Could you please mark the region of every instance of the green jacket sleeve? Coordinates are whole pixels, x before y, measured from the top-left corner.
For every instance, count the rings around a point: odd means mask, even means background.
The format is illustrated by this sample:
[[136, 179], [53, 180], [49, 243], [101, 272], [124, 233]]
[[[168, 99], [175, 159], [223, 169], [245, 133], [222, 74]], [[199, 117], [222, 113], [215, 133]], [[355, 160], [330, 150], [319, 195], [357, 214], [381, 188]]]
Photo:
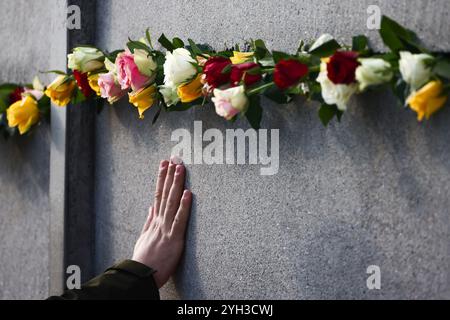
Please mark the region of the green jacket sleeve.
[[51, 300], [160, 300], [159, 292], [153, 277], [154, 270], [140, 263], [130, 260], [126, 260], [115, 265], [108, 269], [102, 274], [82, 285], [80, 289], [68, 290], [61, 296], [54, 296], [47, 299]]

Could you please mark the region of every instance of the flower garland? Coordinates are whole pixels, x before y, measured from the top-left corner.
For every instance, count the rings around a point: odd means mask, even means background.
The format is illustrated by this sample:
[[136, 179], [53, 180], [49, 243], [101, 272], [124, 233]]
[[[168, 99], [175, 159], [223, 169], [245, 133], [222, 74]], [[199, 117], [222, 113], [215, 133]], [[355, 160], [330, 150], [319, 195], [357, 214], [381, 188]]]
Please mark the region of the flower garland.
[[196, 105], [204, 105], [209, 99], [213, 102], [217, 114], [229, 121], [245, 116], [253, 128], [258, 128], [263, 114], [259, 99], [263, 95], [279, 104], [288, 103], [298, 94], [321, 104], [317, 114], [325, 126], [335, 117], [339, 120], [353, 95], [378, 87], [390, 87], [402, 104], [416, 112], [419, 121], [430, 116], [444, 106], [450, 91], [450, 60], [448, 55], [431, 53], [422, 47], [416, 35], [384, 15], [381, 22], [380, 35], [390, 52], [378, 54], [371, 51], [366, 36], [354, 36], [352, 46], [341, 45], [332, 36], [325, 34], [310, 45], [302, 41], [294, 54], [277, 51], [269, 51], [262, 40], [255, 40], [247, 45], [247, 50], [240, 50], [238, 46], [231, 50], [215, 51], [207, 46], [196, 45], [190, 38], [187, 47], [181, 39], [175, 38], [171, 41], [163, 34], [158, 40], [166, 53], [154, 49], [148, 30], [145, 38], [138, 41], [129, 40], [125, 49], [107, 53], [93, 47], [76, 47], [68, 57], [69, 74], [58, 71], [56, 79], [45, 88], [36, 77], [30, 85], [6, 84], [0, 85], [0, 130], [7, 136], [18, 132], [23, 135], [49, 115], [51, 101], [58, 106], [75, 105], [87, 99], [107, 100], [111, 105], [128, 95], [129, 102], [135, 107], [141, 120], [146, 111], [153, 106], [158, 108], [153, 123], [163, 111], [184, 111]]

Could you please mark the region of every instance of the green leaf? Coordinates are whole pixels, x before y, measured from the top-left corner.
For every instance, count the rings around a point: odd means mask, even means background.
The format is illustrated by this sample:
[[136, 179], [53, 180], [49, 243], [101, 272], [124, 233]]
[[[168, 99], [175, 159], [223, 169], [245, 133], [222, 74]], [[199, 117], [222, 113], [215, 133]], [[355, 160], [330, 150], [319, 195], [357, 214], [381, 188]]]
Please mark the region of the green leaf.
[[48, 116], [50, 113], [50, 107], [51, 105], [49, 96], [43, 95], [41, 99], [38, 102], [38, 109], [41, 111], [39, 112], [45, 116]]
[[264, 92], [264, 95], [271, 100], [279, 104], [286, 104], [292, 101], [292, 97], [289, 95], [285, 93], [276, 87], [272, 87], [270, 88]]
[[195, 56], [196, 55], [202, 55], [203, 53], [202, 51], [192, 39], [188, 39], [188, 42], [191, 49]]
[[127, 44], [127, 46], [133, 54], [135, 49], [140, 49], [145, 51], [149, 53], [151, 52], [151, 50], [147, 45], [140, 41], [136, 41], [130, 40]]
[[175, 105], [168, 107], [167, 107], [166, 111], [171, 112], [185, 111], [188, 110], [194, 106], [197, 105], [201, 104], [202, 99], [198, 99], [194, 101], [189, 103], [179, 103]]
[[406, 100], [409, 95], [410, 91], [410, 87], [404, 80], [400, 78], [395, 82], [393, 82], [392, 87], [394, 95], [396, 96], [401, 106], [405, 106], [405, 104]]
[[162, 33], [158, 40], [159, 43], [166, 49], [171, 52], [175, 49], [171, 41], [163, 34]]
[[255, 57], [259, 60], [264, 58], [268, 53], [268, 49], [267, 49], [263, 40], [259, 39], [258, 39], [254, 41], [253, 42], [252, 44]]
[[149, 28], [147, 28], [146, 31], [146, 38], [150, 48], [153, 49], [153, 46], [151, 38], [149, 31]]
[[448, 60], [443, 59], [439, 59], [435, 65], [433, 69], [433, 72], [437, 75], [446, 79], [450, 79], [450, 61]]
[[66, 72], [59, 70], [50, 70], [48, 71], [38, 71], [41, 73], [45, 74], [54, 73], [60, 75], [66, 75]]
[[72, 105], [76, 105], [85, 101], [86, 99], [86, 98], [83, 94], [81, 90], [77, 87], [75, 90], [75, 92], [71, 99], [71, 103]]
[[338, 106], [334, 105], [322, 104], [318, 112], [319, 117], [321, 121], [324, 126], [327, 126], [332, 119], [336, 116], [338, 120], [339, 121], [340, 121], [343, 114], [343, 112], [336, 107]]
[[262, 109], [260, 103], [260, 96], [256, 95], [251, 97], [250, 96], [250, 101], [249, 106], [246, 113], [245, 114], [246, 117], [253, 129], [257, 130], [260, 129], [260, 125], [262, 118]]
[[358, 35], [358, 36], [353, 37], [352, 42], [352, 50], [355, 51], [360, 52], [364, 51], [368, 49], [368, 40], [366, 36], [362, 35]]
[[11, 83], [3, 83], [5, 84], [0, 84], [0, 90], [7, 90], [12, 92], [13, 91], [17, 88], [20, 87], [19, 85]]
[[176, 49], [177, 48], [184, 48], [184, 43], [180, 38], [176, 37], [174, 37], [172, 43], [173, 43], [173, 47]]
[[232, 64], [231, 63], [227, 65], [222, 69], [221, 74], [225, 74], [230, 73], [232, 68]]
[[424, 52], [428, 51], [422, 47], [421, 48], [420, 42], [416, 34], [412, 31], [405, 28], [393, 20], [386, 16], [382, 16], [381, 25], [379, 32], [382, 39], [385, 45], [392, 51], [396, 53], [403, 50], [410, 51], [414, 53]]
[[338, 42], [334, 39], [324, 43], [318, 47], [313, 50], [309, 52], [310, 54], [321, 58], [330, 56], [341, 47]]
[[273, 51], [272, 53], [273, 59], [275, 63], [275, 64], [282, 60], [289, 59], [291, 56], [288, 54], [283, 52], [277, 51]]
[[153, 116], [152, 125], [154, 125], [155, 124], [159, 117], [163, 108], [162, 108], [161, 104], [157, 104], [159, 105], [159, 108], [155, 114], [154, 118]]

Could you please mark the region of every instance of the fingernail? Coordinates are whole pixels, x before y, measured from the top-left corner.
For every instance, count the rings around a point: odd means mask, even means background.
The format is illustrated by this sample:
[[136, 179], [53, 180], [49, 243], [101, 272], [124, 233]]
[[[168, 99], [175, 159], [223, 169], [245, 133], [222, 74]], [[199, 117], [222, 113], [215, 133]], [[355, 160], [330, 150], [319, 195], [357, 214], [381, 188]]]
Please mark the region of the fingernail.
[[176, 169], [176, 173], [179, 174], [183, 171], [183, 166], [181, 165], [177, 165]]
[[162, 160], [164, 161], [161, 161], [160, 166], [161, 169], [167, 168], [166, 167], [168, 163], [166, 160]]
[[191, 194], [189, 190], [184, 190], [183, 195], [184, 198], [188, 198], [190, 195]]
[[183, 162], [181, 158], [175, 155], [173, 157], [172, 155], [170, 159], [171, 163], [178, 165], [184, 164], [183, 163]]

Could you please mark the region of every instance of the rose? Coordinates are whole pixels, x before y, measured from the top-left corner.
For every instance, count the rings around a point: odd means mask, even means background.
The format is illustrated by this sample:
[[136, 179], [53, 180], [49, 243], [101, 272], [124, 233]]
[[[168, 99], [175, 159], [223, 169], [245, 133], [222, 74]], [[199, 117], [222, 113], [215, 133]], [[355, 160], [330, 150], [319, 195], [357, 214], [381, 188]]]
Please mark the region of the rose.
[[177, 87], [182, 84], [188, 80], [193, 78], [197, 74], [196, 61], [191, 56], [189, 51], [183, 48], [178, 48], [169, 53], [169, 50], [166, 54], [166, 60], [164, 64], [164, 76], [165, 74], [164, 84], [168, 86], [173, 86]]
[[134, 52], [134, 61], [140, 73], [148, 77], [154, 77], [155, 73], [157, 69], [157, 65], [152, 56], [148, 54], [148, 52], [142, 49], [135, 49]]
[[6, 114], [8, 122], [9, 127], [15, 127], [17, 126], [21, 135], [29, 131], [30, 128], [39, 121], [39, 111], [37, 102], [32, 96], [28, 95], [21, 100], [15, 102], [6, 110]]
[[284, 90], [298, 83], [301, 78], [308, 74], [308, 66], [294, 59], [289, 59], [287, 60], [282, 60], [278, 62], [275, 66], [273, 78], [275, 83], [280, 89]]
[[245, 52], [233, 51], [233, 57], [230, 58], [231, 62], [234, 64], [238, 64], [253, 60], [254, 52]]
[[355, 77], [359, 84], [360, 91], [364, 90], [370, 86], [377, 85], [388, 82], [392, 79], [393, 75], [390, 63], [382, 59], [376, 58], [365, 58], [357, 60], [362, 64], [356, 69], [355, 73]]
[[129, 93], [129, 102], [135, 106], [138, 110], [140, 120], [144, 118], [143, 113], [153, 105], [155, 101], [155, 97], [157, 90], [155, 85], [154, 85], [149, 86], [149, 87], [138, 90], [140, 91]]
[[89, 97], [93, 92], [89, 84], [87, 73], [81, 73], [81, 72], [77, 70], [73, 70], [73, 74], [77, 84], [79, 88], [85, 97]]
[[230, 78], [230, 72], [223, 73], [224, 68], [230, 65], [231, 63], [230, 59], [224, 57], [216, 56], [208, 59], [205, 64], [203, 70], [205, 76], [205, 80], [208, 85], [214, 89], [228, 82]]
[[44, 93], [43, 91], [35, 89], [25, 88], [24, 89], [24, 94], [32, 95], [35, 99], [36, 100], [38, 101], [43, 97]]
[[410, 85], [413, 91], [419, 89], [423, 85], [428, 82], [430, 78], [432, 73], [431, 68], [427, 64], [427, 62], [434, 58], [427, 54], [413, 54], [409, 52], [403, 51], [400, 52], [399, 69], [401, 74], [404, 81]]
[[31, 95], [36, 99], [34, 100], [38, 101], [43, 97], [45, 88], [43, 84], [41, 83], [40, 79], [36, 76], [35, 76], [32, 83], [32, 88], [25, 87], [23, 93], [26, 94]]
[[443, 85], [441, 81], [430, 81], [429, 83], [422, 87], [419, 91], [415, 92], [409, 97], [407, 101], [411, 109], [417, 113], [418, 121], [421, 121], [424, 117], [427, 119], [434, 113], [443, 107], [447, 100], [447, 96], [443, 95]]
[[147, 76], [141, 73], [138, 67], [135, 62], [135, 58], [133, 54], [129, 51], [125, 51], [118, 54], [115, 63], [117, 74], [117, 79], [123, 90], [126, 90], [130, 88], [134, 91], [136, 91], [148, 85], [151, 79]]
[[196, 78], [190, 82], [183, 85], [179, 86], [177, 90], [177, 94], [182, 102], [185, 103], [191, 102], [197, 99], [202, 96], [202, 91], [203, 85], [201, 81], [201, 74], [198, 74]]
[[214, 96], [212, 100], [215, 106], [216, 112], [219, 116], [223, 117], [228, 120], [230, 120], [239, 113], [245, 112], [249, 102], [247, 95], [246, 97], [244, 86], [239, 86], [224, 90], [216, 89], [214, 91]]
[[76, 84], [75, 82], [66, 75], [59, 75], [47, 88], [45, 91], [45, 95], [49, 97], [53, 103], [59, 106], [65, 106], [70, 103]]
[[344, 111], [347, 109], [347, 104], [351, 97], [358, 89], [358, 85], [355, 83], [350, 85], [340, 84], [334, 84], [329, 78], [327, 73], [327, 69], [326, 60], [329, 60], [325, 58], [321, 65], [321, 71], [318, 76], [317, 80], [321, 85], [321, 90], [322, 96], [325, 102], [329, 105], [336, 105], [339, 110]]
[[108, 103], [112, 104], [120, 99], [126, 92], [126, 90], [122, 90], [117, 80], [112, 72], [107, 73], [99, 75], [98, 84], [100, 89], [101, 97], [108, 99]]
[[252, 62], [240, 63], [242, 64], [233, 65], [231, 70], [230, 77], [231, 84], [234, 86], [238, 86], [241, 81], [245, 81], [244, 82], [246, 86], [250, 86], [255, 83], [261, 80], [262, 78], [261, 74], [258, 73], [254, 74], [247, 72], [260, 66], [256, 63]]
[[104, 56], [102, 52], [95, 48], [91, 47], [77, 47], [73, 49], [73, 53], [68, 55], [68, 68], [73, 70], [77, 70], [83, 73], [92, 71], [97, 70], [103, 67], [103, 62]]
[[24, 93], [25, 89], [24, 87], [17, 87], [10, 93], [9, 98], [9, 103], [12, 104], [16, 102], [21, 100], [22, 98], [22, 93]]
[[88, 76], [88, 82], [91, 89], [95, 92], [97, 96], [99, 96], [101, 95], [100, 88], [98, 84], [99, 76], [99, 74], [93, 74]]
[[169, 107], [173, 105], [176, 105], [180, 100], [177, 89], [175, 86], [165, 85], [161, 85], [163, 86], [159, 86], [159, 91], [163, 97], [165, 104]]
[[355, 71], [359, 64], [357, 60], [358, 53], [351, 51], [337, 51], [329, 58], [329, 62], [327, 64], [327, 70], [329, 79], [335, 84], [350, 84], [355, 82]]

